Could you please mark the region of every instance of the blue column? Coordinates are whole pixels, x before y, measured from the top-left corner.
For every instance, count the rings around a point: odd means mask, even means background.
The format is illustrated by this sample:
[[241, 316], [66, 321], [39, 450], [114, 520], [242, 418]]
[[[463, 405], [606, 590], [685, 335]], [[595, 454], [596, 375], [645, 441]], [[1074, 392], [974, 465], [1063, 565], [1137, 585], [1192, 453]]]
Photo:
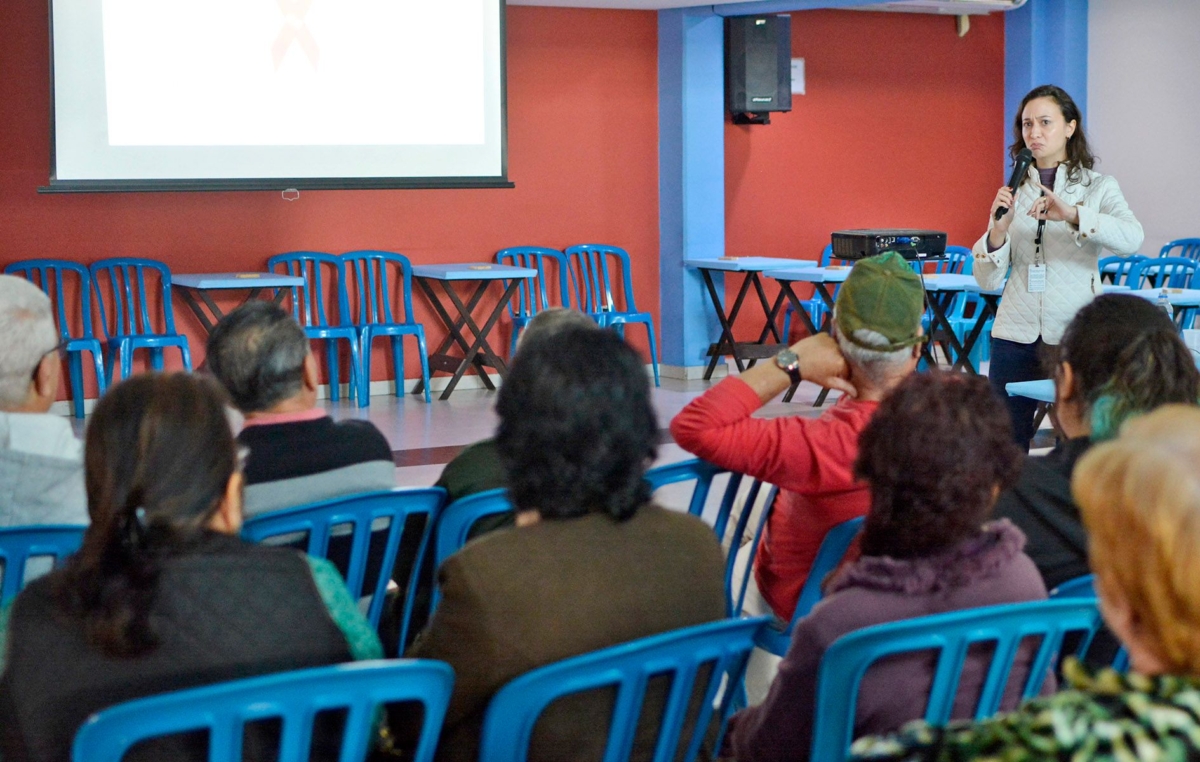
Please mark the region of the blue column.
[[658, 11], [660, 267], [661, 360], [664, 365], [675, 366], [668, 375], [680, 375], [676, 368], [697, 368], [707, 363], [705, 351], [718, 334], [718, 324], [699, 272], [682, 267], [683, 259], [718, 258], [724, 255], [725, 235], [723, 19], [709, 7]]
[[1045, 84], [1054, 84], [1066, 90], [1078, 104], [1086, 120], [1087, 108], [1088, 0], [1029, 0], [1023, 7], [1005, 14], [1006, 63], [1005, 68], [1005, 117], [1004, 146], [1012, 142], [1011, 124], [1022, 99], [1032, 88]]

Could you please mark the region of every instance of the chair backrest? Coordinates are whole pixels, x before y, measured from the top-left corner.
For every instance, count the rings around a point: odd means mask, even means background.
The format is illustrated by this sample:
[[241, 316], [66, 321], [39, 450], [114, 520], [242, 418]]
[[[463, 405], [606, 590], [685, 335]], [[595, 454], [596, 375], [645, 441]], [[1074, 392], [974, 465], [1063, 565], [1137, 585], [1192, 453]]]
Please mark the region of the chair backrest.
[[[871, 626], [842, 636], [826, 649], [819, 666], [811, 760], [818, 761], [845, 759], [853, 732], [859, 686], [870, 665], [887, 657], [912, 652], [936, 652], [936, 666], [924, 715], [925, 721], [939, 726], [950, 720], [958, 690], [959, 680], [972, 643], [993, 644], [992, 658], [975, 709], [974, 719], [983, 719], [997, 712], [1011, 678], [1023, 680], [1022, 698], [1037, 696], [1062, 647], [1064, 635], [1075, 632], [1094, 633], [1102, 624], [1095, 602], [1081, 598], [1010, 604], [951, 612]], [[1038, 644], [1027, 675], [1011, 674], [1022, 643]]]
[[[400, 324], [413, 322], [412, 291], [412, 266], [410, 260], [402, 254], [375, 250], [357, 250], [342, 255], [346, 280], [345, 289], [347, 296], [353, 291], [356, 305], [356, 325], [379, 324]], [[402, 306], [402, 313], [394, 315], [392, 307], [393, 300]]]
[[[688, 505], [688, 512], [696, 517], [711, 521], [717, 539], [727, 551], [725, 581], [727, 616], [737, 616], [742, 612], [750, 576], [749, 572], [768, 517], [778, 492], [777, 488], [755, 479], [723, 469], [700, 459], [690, 459], [649, 469], [644, 476], [654, 493], [671, 485], [694, 482]], [[728, 475], [724, 490], [716, 503], [715, 514], [710, 508], [713, 482], [721, 475]], [[738, 551], [747, 542], [752, 543], [745, 568], [738, 568]], [[756, 515], [754, 509], [766, 488], [764, 509]], [[732, 531], [728, 523], [740, 505]]]
[[782, 629], [774, 622], [759, 633], [759, 645], [775, 655], [783, 656], [790, 645], [793, 631], [798, 621], [805, 617], [824, 596], [823, 584], [827, 576], [838, 567], [861, 530], [866, 517], [855, 517], [835, 525], [826, 532], [815, 558], [802, 586], [791, 620]]
[[333, 325], [341, 325], [350, 319], [344, 264], [342, 257], [323, 252], [295, 251], [270, 257], [267, 262], [268, 271], [304, 278], [304, 285], [290, 287], [291, 307], [294, 318], [305, 327], [329, 327], [330, 323], [325, 308], [331, 293], [326, 288], [333, 289], [333, 296], [338, 312]]
[[1120, 256], [1111, 256], [1103, 257], [1098, 260], [1098, 268], [1103, 276], [1107, 268], [1111, 268], [1113, 278], [1112, 283], [1118, 285], [1128, 284], [1130, 272], [1138, 265], [1150, 259], [1140, 254], [1135, 254], [1126, 257]]
[[1189, 287], [1195, 273], [1200, 266], [1199, 261], [1180, 257], [1161, 257], [1157, 259], [1148, 259], [1133, 266], [1127, 278], [1127, 285], [1133, 289], [1156, 287], [1185, 288]]
[[363, 760], [374, 747], [376, 717], [381, 706], [399, 702], [420, 702], [424, 709], [414, 762], [431, 762], [453, 686], [453, 670], [445, 663], [428, 660], [379, 660], [269, 674], [147, 697], [119, 704], [92, 715], [76, 734], [72, 755], [74, 762], [119, 762], [133, 745], [150, 738], [208, 730], [208, 762], [234, 762], [242, 759], [245, 724], [274, 718], [280, 721], [279, 762], [308, 762], [315, 714], [338, 709], [346, 710], [340, 760]]
[[[446, 500], [445, 489], [435, 488], [401, 489], [360, 494], [267, 513], [247, 519], [241, 530], [242, 537], [253, 542], [284, 538], [303, 533], [307, 535], [307, 554], [318, 557], [328, 557], [330, 539], [336, 527], [351, 527], [351, 551], [345, 581], [352, 596], [357, 599], [366, 593], [372, 595], [367, 617], [373, 626], [378, 626], [388, 584], [409, 516], [425, 517], [424, 529], [410, 575], [406, 601], [412, 601], [423, 556], [427, 549], [433, 526]], [[373, 523], [384, 518], [388, 521], [386, 544], [381, 569], [372, 591], [363, 591]], [[411, 612], [407, 606], [400, 626], [400, 642], [405, 644]]]
[[[481, 518], [514, 510], [506, 489], [498, 488], [466, 496], [449, 504], [440, 512], [433, 532], [434, 562], [433, 568], [435, 573], [445, 560], [464, 546], [468, 540], [470, 529]], [[431, 597], [431, 604], [434, 609], [440, 599], [440, 592], [435, 583]]]
[[1094, 575], [1088, 574], [1066, 581], [1048, 592], [1051, 599], [1064, 598], [1095, 598]]
[[[169, 268], [163, 263], [153, 260], [129, 258], [113, 258], [94, 262], [89, 269], [100, 315], [100, 322], [106, 338], [136, 335], [151, 335], [160, 333], [155, 327], [151, 314], [147, 288], [147, 273], [157, 274], [159, 282], [161, 315], [166, 334], [175, 334], [171, 293], [171, 276]], [[106, 303], [111, 304], [113, 319], [110, 323]]]
[[26, 567], [29, 560], [43, 557], [52, 559], [55, 566], [80, 548], [86, 528], [82, 526], [44, 526], [11, 527], [0, 529], [0, 560], [3, 564], [3, 575], [0, 579], [0, 605], [7, 603], [19, 593], [26, 581]]
[[[92, 318], [92, 290], [90, 274], [85, 266], [73, 262], [49, 259], [15, 261], [4, 268], [4, 273], [24, 277], [47, 293], [51, 300], [60, 337], [64, 341], [73, 338], [89, 339], [94, 337]], [[66, 308], [69, 298], [80, 305], [80, 320], [81, 331], [78, 336], [71, 333], [72, 322]], [[73, 286], [66, 286], [70, 280], [74, 282]]]
[[[753, 647], [753, 634], [767, 619], [728, 619], [656, 635], [569, 659], [533, 670], [511, 681], [493, 696], [484, 718], [479, 762], [509, 762], [526, 759], [536, 720], [555, 699], [587, 690], [613, 688], [616, 693], [603, 762], [629, 760], [648, 682], [654, 677], [670, 676], [670, 688], [660, 724], [653, 758], [654, 762], [694, 761], [715, 711], [722, 722], [732, 710], [734, 691], [726, 690], [714, 708], [719, 688], [728, 674], [730, 686], [738, 684], [744, 672], [746, 659]], [[700, 667], [713, 665], [696, 718], [686, 717]], [[690, 718], [692, 731], [690, 738], [682, 738], [683, 729]], [[582, 727], [581, 732], [594, 733], [594, 727]]]
[[1200, 238], [1185, 238], [1172, 241], [1163, 246], [1160, 252], [1160, 257], [1181, 257], [1196, 260], [1200, 260]]
[[614, 300], [613, 270], [619, 269], [622, 284], [625, 312], [636, 312], [629, 254], [620, 247], [598, 244], [582, 244], [569, 247], [564, 252], [569, 262], [576, 303], [583, 312], [594, 313], [619, 311]]
[[941, 261], [945, 264], [945, 269], [939, 269], [939, 272], [945, 272], [959, 274], [963, 274], [965, 263], [972, 261], [973, 257], [972, 250], [968, 247], [953, 245], [948, 245], [945, 250], [946, 258]]
[[[538, 270], [536, 278], [520, 280], [516, 297], [509, 304], [509, 311], [512, 316], [530, 317], [553, 306], [571, 308], [568, 258], [560, 251], [544, 247], [524, 246], [506, 248], [496, 253], [496, 262], [501, 264]], [[559, 302], [553, 305], [547, 285], [553, 271], [557, 273]]]

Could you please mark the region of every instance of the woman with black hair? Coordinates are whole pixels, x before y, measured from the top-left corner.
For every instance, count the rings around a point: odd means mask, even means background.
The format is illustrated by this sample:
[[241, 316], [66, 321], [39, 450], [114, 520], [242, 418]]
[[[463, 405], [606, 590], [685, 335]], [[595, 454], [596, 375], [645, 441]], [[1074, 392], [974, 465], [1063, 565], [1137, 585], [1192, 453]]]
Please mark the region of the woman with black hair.
[[[484, 534], [450, 557], [438, 571], [442, 598], [429, 623], [407, 655], [444, 660], [455, 668], [456, 680], [437, 756], [444, 760], [477, 760], [482, 719], [492, 694], [510, 680], [538, 666], [654, 634], [725, 617], [722, 553], [712, 530], [697, 518], [653, 506], [643, 474], [655, 457], [658, 431], [643, 360], [613, 332], [571, 327], [544, 339], [528, 337], [499, 392], [497, 446], [516, 513], [516, 527]], [[576, 695], [552, 704], [536, 725], [529, 757], [532, 761], [600, 759], [607, 736], [612, 693]], [[631, 759], [652, 758], [653, 726], [640, 727]], [[663, 690], [648, 694], [647, 706], [662, 706]]]
[[[1022, 551], [1025, 536], [1008, 521], [989, 521], [997, 493], [1015, 478], [1021, 455], [1013, 443], [1007, 414], [982, 378], [936, 371], [910, 376], [886, 397], [860, 436], [855, 475], [870, 486], [871, 502], [860, 541], [861, 557], [837, 570], [826, 583], [824, 600], [796, 624], [790, 645], [764, 703], [733, 715], [723, 755], [744, 762], [791, 762], [808, 759], [812, 741], [818, 670], [825, 650], [842, 635], [872, 625], [942, 612], [1046, 598], [1046, 591], [1032, 562]], [[933, 661], [920, 652], [888, 659], [872, 666], [862, 678], [853, 736], [892, 731], [921, 716], [933, 677]], [[952, 716], [969, 718], [988, 669], [988, 654], [972, 652], [965, 664]], [[1028, 649], [1019, 654], [1001, 706], [1009, 710], [1017, 706], [1033, 652]]]
[[[0, 634], [7, 635], [7, 664], [0, 682], [0, 754], [6, 760], [68, 761], [75, 732], [92, 712], [133, 698], [248, 676], [382, 656], [381, 645], [333, 566], [292, 551], [248, 544], [236, 537], [242, 522], [240, 460], [225, 413], [226, 396], [213, 380], [189, 374], [142, 374], [116, 386], [100, 399], [86, 431], [85, 478], [91, 524], [80, 549], [63, 567], [31, 583], [0, 616]], [[161, 760], [207, 759], [204, 735], [188, 734], [136, 747], [138, 758]], [[273, 757], [269, 736], [250, 734], [247, 760]], [[331, 758], [336, 758], [336, 738], [320, 737], [315, 750], [334, 742]]]
[[1069, 485], [1076, 462], [1094, 443], [1114, 438], [1125, 421], [1169, 403], [1196, 404], [1200, 395], [1200, 375], [1193, 356], [1180, 337], [1173, 322], [1154, 304], [1136, 295], [1103, 295], [1081, 309], [1064, 332], [1054, 373], [1056, 392], [1054, 415], [1066, 439], [1044, 457], [1027, 457], [1017, 483], [999, 497], [995, 514], [1013, 520], [1028, 536], [1027, 550], [1050, 590], [1066, 581], [1089, 573], [1086, 534]]
[[1015, 191], [1006, 186], [999, 189], [991, 206], [988, 230], [973, 247], [975, 278], [983, 289], [1005, 288], [992, 331], [992, 350], [989, 377], [993, 387], [1007, 403], [1016, 443], [1027, 450], [1032, 438], [1036, 401], [1006, 395], [1007, 383], [1045, 378], [1044, 367], [1074, 314], [1103, 290], [1097, 261], [1105, 249], [1122, 256], [1136, 253], [1144, 238], [1142, 227], [1129, 208], [1114, 178], [1092, 171], [1096, 161], [1084, 132], [1082, 114], [1070, 95], [1057, 86], [1044, 85], [1025, 95], [1015, 116], [1010, 154], [1016, 164], [1018, 154], [1028, 148], [1035, 163]]

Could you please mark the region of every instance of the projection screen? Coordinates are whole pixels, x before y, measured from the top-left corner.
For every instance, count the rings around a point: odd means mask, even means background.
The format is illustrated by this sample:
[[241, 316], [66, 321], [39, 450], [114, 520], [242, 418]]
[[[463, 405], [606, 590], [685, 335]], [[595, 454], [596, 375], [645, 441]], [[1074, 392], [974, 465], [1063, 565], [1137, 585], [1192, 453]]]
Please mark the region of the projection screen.
[[52, 0], [52, 163], [49, 190], [148, 190], [249, 188], [462, 187], [507, 187], [503, 0]]

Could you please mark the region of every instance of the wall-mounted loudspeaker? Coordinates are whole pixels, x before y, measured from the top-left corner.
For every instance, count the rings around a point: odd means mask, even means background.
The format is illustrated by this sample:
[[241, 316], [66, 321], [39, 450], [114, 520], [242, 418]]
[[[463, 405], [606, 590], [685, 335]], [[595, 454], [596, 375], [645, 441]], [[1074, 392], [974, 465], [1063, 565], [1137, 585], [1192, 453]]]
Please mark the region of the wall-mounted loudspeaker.
[[725, 65], [726, 103], [735, 123], [746, 124], [769, 124], [768, 112], [791, 111], [791, 93], [790, 72], [791, 50], [790, 15], [757, 15], [753, 16], [729, 17], [725, 18]]

